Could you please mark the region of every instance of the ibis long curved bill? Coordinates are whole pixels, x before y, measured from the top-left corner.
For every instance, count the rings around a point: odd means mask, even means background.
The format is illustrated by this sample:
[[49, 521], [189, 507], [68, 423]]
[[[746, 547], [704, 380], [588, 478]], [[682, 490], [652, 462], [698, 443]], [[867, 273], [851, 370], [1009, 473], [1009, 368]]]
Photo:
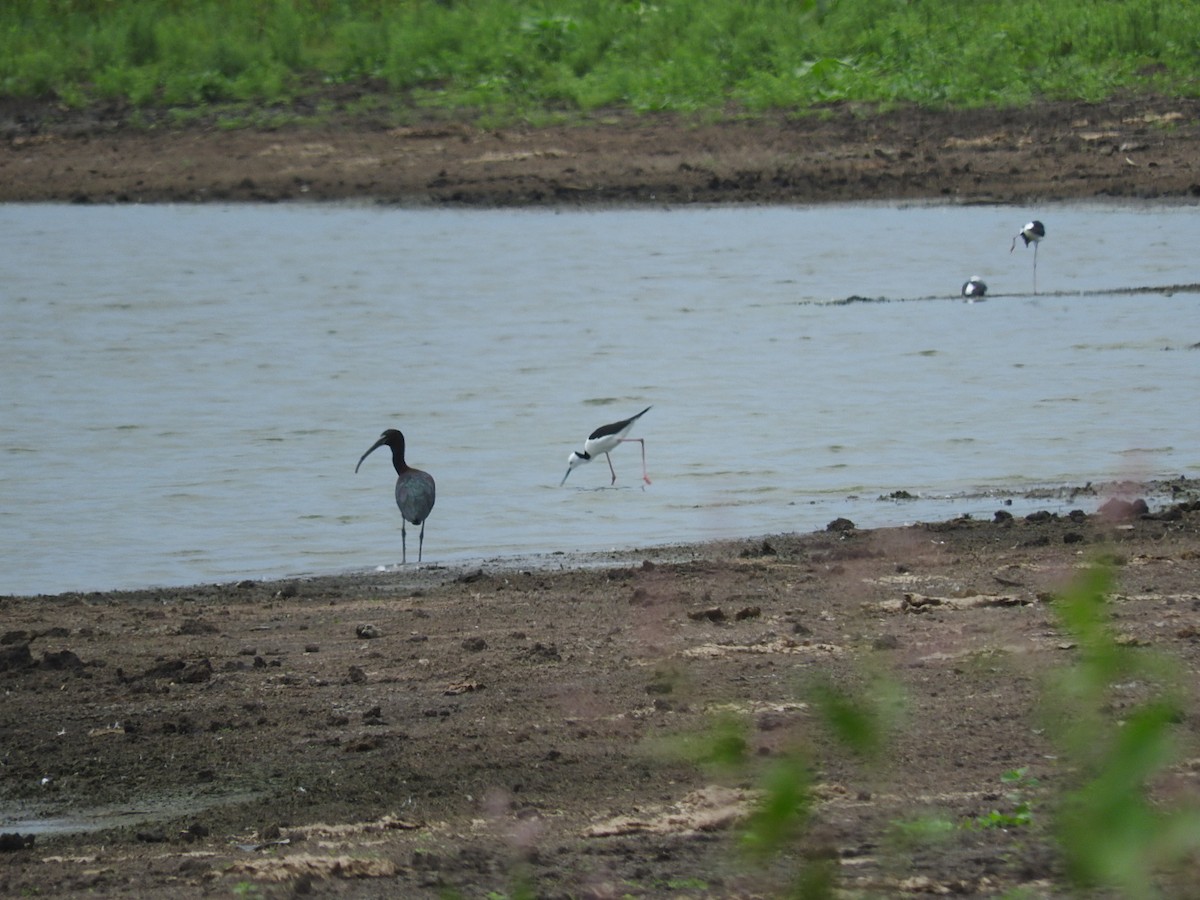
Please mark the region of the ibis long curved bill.
[[383, 436], [364, 453], [356, 466], [355, 471], [356, 475], [362, 463], [372, 452], [387, 443], [387, 432], [385, 432]]

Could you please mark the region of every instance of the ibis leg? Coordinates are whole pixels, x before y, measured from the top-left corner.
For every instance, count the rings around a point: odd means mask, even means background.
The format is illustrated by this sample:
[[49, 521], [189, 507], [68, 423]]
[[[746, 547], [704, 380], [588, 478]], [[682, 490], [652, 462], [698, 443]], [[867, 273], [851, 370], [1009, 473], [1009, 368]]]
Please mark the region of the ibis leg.
[[423, 539], [425, 527], [425, 524], [423, 520], [421, 527], [419, 535], [419, 541], [418, 562], [420, 563], [422, 558], [423, 548]]

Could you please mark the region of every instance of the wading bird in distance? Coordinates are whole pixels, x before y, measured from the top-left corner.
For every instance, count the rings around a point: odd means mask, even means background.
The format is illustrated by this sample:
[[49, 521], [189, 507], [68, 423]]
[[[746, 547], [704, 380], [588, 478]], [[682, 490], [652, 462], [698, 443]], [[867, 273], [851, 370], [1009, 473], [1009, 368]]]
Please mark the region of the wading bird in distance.
[[1037, 252], [1039, 243], [1045, 236], [1046, 232], [1043, 223], [1037, 220], [1032, 220], [1026, 224], [1014, 238], [1010, 247], [1010, 254], [1015, 248], [1015, 243], [1018, 238], [1023, 239], [1026, 249], [1031, 242], [1034, 246], [1033, 275], [1033, 293], [1037, 294]]
[[634, 439], [626, 437], [636, 421], [652, 407], [648, 407], [630, 418], [601, 426], [591, 433], [585, 443], [582, 451], [573, 451], [568, 458], [568, 469], [560, 485], [564, 484], [571, 472], [577, 467], [594, 459], [599, 454], [603, 453], [608, 461], [612, 478], [610, 484], [615, 484], [616, 478], [609, 453], [623, 442], [639, 442], [642, 446], [643, 482], [647, 485], [651, 483], [646, 470], [644, 439]]
[[962, 285], [961, 291], [962, 297], [970, 299], [981, 298], [987, 293], [987, 286], [979, 276], [972, 276], [969, 280]]
[[395, 499], [402, 516], [402, 564], [406, 563], [406, 521], [420, 527], [418, 557], [420, 563], [423, 550], [424, 524], [435, 503], [435, 483], [433, 477], [427, 472], [410, 467], [405, 461], [405, 437], [398, 429], [386, 429], [376, 442], [360, 459], [355, 470], [356, 474], [367, 456], [379, 447], [386, 445], [391, 448], [393, 465], [397, 474], [395, 489]]

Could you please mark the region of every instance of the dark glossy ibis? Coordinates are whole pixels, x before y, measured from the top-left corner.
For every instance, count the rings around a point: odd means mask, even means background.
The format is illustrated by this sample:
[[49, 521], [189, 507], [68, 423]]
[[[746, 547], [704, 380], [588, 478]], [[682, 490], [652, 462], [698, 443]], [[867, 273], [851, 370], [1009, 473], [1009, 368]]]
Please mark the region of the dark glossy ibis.
[[610, 484], [615, 484], [616, 478], [609, 453], [622, 442], [639, 442], [642, 446], [643, 480], [646, 485], [651, 483], [646, 471], [644, 440], [627, 438], [626, 436], [636, 421], [652, 407], [648, 407], [630, 418], [601, 426], [591, 433], [585, 442], [583, 452], [573, 451], [568, 458], [568, 469], [560, 485], [564, 484], [573, 469], [585, 463], [589, 462], [602, 453], [606, 456], [612, 477]]
[[379, 447], [386, 445], [391, 448], [393, 465], [398, 476], [395, 487], [395, 499], [402, 516], [402, 564], [406, 562], [406, 535], [405, 522], [420, 526], [418, 560], [422, 561], [424, 524], [434, 505], [435, 499], [435, 483], [433, 477], [424, 471], [408, 466], [405, 459], [405, 437], [398, 429], [388, 429], [360, 459], [355, 469], [356, 473], [367, 456]]

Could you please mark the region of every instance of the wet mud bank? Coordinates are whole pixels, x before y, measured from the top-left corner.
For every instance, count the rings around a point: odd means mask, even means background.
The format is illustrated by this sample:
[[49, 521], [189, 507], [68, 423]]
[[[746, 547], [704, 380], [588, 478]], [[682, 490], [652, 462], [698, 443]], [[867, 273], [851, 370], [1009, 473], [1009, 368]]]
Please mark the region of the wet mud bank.
[[1150, 199], [1194, 202], [1200, 195], [1200, 101], [1171, 98], [1144, 98], [1096, 104], [1044, 103], [1011, 110], [932, 111], [910, 108], [881, 111], [841, 104], [802, 116], [777, 115], [712, 123], [674, 116], [599, 115], [568, 126], [481, 129], [458, 122], [431, 121], [403, 124], [333, 112], [320, 123], [267, 129], [228, 128], [215, 116], [180, 129], [167, 126], [169, 113], [114, 107], [70, 112], [48, 104], [0, 102], [0, 202], [75, 202], [82, 203], [367, 201], [418, 206], [536, 206], [628, 204], [753, 203], [796, 204], [864, 201], [926, 201], [1021, 204], [1090, 199]]
[[[356, 575], [127, 592], [0, 598], [3, 763], [0, 892], [202, 896], [253, 888], [268, 896], [478, 896], [530, 886], [538, 896], [776, 896], [800, 868], [820, 859], [844, 887], [890, 896], [913, 889], [983, 896], [1023, 888], [1043, 896], [1066, 890], [1050, 813], [1073, 772], [1047, 735], [1041, 710], [1047, 674], [1071, 663], [1077, 650], [1056, 619], [1055, 600], [1093, 563], [1112, 567], [1114, 626], [1122, 641], [1194, 673], [1200, 662], [1200, 507], [1194, 482], [1179, 481], [1174, 502], [1109, 501], [1067, 514], [1008, 515], [866, 530], [840, 519], [821, 532], [631, 552], [600, 565], [453, 569], [428, 566]], [[802, 750], [810, 760], [815, 800], [811, 822], [770, 865], [750, 864], [738, 847], [767, 769]], [[882, 677], [894, 692], [896, 720], [883, 761], [869, 766], [831, 738], [812, 708], [813, 686], [828, 681], [859, 690]], [[969, 827], [1007, 804], [1003, 775], [1026, 770], [1034, 816], [1010, 828]], [[743, 766], [729, 770], [704, 762], [715, 721], [742, 721], [747, 751]], [[1176, 735], [1186, 747], [1196, 743], [1195, 698], [1189, 698]], [[932, 844], [912, 837], [905, 822], [950, 823]], [[1170, 767], [1172, 800], [1192, 792], [1188, 765]], [[1146, 687], [1134, 685], [1116, 703], [1133, 703]]]

